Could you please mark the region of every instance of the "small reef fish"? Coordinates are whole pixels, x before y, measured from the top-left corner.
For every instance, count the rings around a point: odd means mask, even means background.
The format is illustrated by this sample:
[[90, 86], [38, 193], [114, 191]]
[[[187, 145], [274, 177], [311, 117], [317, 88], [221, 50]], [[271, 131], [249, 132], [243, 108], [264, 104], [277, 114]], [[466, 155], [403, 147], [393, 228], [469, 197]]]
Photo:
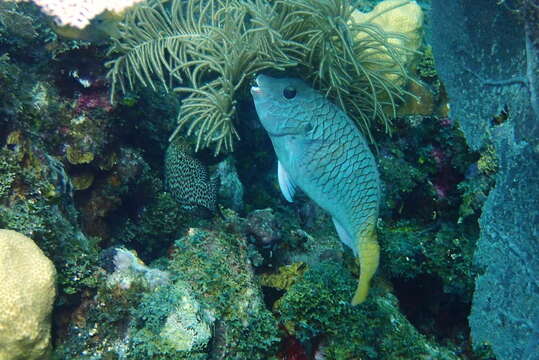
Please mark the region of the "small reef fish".
[[259, 74], [256, 79], [256, 86], [250, 87], [259, 119], [270, 137], [278, 159], [278, 179], [280, 188], [287, 201], [291, 202], [297, 187], [331, 215], [340, 239], [344, 244], [351, 248], [355, 256], [359, 258], [360, 268], [359, 282], [351, 305], [362, 303], [367, 297], [370, 281], [376, 270], [379, 262], [379, 247], [377, 240], [375, 225], [377, 220], [380, 198], [380, 181], [374, 157], [365, 139], [351, 119], [339, 108], [300, 79], [290, 78], [275, 78]]
[[183, 209], [197, 216], [206, 218], [210, 218], [216, 213], [221, 215], [217, 202], [217, 191], [219, 183], [217, 179], [211, 177], [207, 169], [200, 160], [196, 158], [191, 145], [184, 139], [178, 136], [175, 140], [170, 143], [166, 151], [165, 158], [165, 180], [166, 188]]

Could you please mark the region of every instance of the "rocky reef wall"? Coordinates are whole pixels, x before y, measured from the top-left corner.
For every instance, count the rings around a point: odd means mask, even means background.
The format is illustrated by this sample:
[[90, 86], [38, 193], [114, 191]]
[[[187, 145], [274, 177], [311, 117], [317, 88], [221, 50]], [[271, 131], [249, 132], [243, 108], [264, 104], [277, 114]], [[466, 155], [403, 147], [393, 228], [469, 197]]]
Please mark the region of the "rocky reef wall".
[[445, 83], [451, 104], [451, 115], [458, 120], [470, 147], [480, 151], [490, 145], [494, 147], [499, 167], [495, 185], [483, 207], [480, 222], [481, 231], [474, 260], [484, 270], [477, 279], [470, 321], [474, 345], [490, 343], [498, 359], [539, 359], [539, 284], [536, 277], [539, 272], [539, 259], [533, 255], [539, 253], [538, 231], [539, 215], [539, 115], [534, 109], [538, 99], [535, 91], [537, 72], [537, 40], [534, 36], [538, 29], [536, 5], [525, 1], [508, 3], [487, 0], [473, 1], [452, 1], [434, 0], [432, 4], [432, 45], [439, 75]]

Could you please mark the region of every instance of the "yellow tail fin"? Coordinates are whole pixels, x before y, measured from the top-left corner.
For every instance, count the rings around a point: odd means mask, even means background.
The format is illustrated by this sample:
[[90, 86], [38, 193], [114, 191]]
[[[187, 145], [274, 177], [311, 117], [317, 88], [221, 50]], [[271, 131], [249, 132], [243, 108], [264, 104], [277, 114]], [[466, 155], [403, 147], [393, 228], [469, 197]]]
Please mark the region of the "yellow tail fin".
[[377, 269], [379, 262], [379, 252], [380, 252], [375, 229], [370, 231], [364, 232], [358, 241], [360, 269], [360, 276], [358, 285], [354, 296], [352, 300], [352, 305], [358, 305], [365, 301], [369, 291], [370, 281]]

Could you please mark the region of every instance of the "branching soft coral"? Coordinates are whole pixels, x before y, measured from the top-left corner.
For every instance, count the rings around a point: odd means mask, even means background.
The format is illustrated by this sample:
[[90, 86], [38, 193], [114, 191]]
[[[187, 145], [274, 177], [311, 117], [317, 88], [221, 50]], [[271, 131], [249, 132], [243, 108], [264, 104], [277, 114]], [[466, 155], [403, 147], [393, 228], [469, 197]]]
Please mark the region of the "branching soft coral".
[[[171, 139], [184, 127], [189, 135], [196, 135], [198, 148], [213, 147], [216, 153], [233, 150], [234, 141], [239, 138], [236, 128], [236, 114], [235, 101], [238, 92], [254, 74], [266, 69], [285, 69], [300, 65], [303, 76], [334, 100], [354, 118], [365, 133], [369, 135], [372, 121], [379, 118], [388, 130], [390, 121], [383, 109], [394, 107], [395, 99], [403, 93], [399, 86], [388, 80], [387, 73], [398, 71], [399, 75], [406, 76], [403, 68], [393, 66], [400, 63], [397, 52], [406, 50], [396, 48], [389, 40], [396, 35], [387, 34], [374, 24], [353, 24], [351, 14], [354, 10], [350, 0], [254, 0], [167, 0], [163, 1], [151, 0], [148, 4], [139, 6], [128, 13], [121, 27], [121, 34], [110, 51], [120, 55], [107, 64], [111, 67], [109, 74], [114, 87], [133, 88], [137, 82], [155, 88], [158, 81], [168, 88], [182, 84], [175, 91], [189, 93], [179, 112], [177, 129]], [[382, 52], [387, 55], [387, 71], [376, 55]], [[355, 41], [358, 32], [369, 34]]]
[[[235, 114], [235, 93], [249, 76], [265, 68], [284, 68], [296, 64], [283, 54], [262, 52], [266, 31], [247, 31], [247, 18], [249, 13], [267, 5], [260, 2], [248, 6], [237, 0], [194, 0], [186, 1], [152, 1], [147, 5], [138, 7], [127, 15], [122, 27], [120, 40], [116, 40], [110, 52], [118, 52], [120, 56], [108, 63], [111, 68], [109, 75], [115, 87], [119, 85], [124, 90], [134, 87], [135, 81], [155, 88], [158, 81], [167, 87], [187, 82], [187, 87], [177, 87], [175, 91], [191, 93], [184, 102], [178, 117], [179, 129], [185, 126], [188, 134], [195, 134], [197, 138], [197, 148], [214, 145], [216, 153], [233, 150], [233, 140], [239, 138], [233, 122]], [[283, 48], [274, 34], [270, 35], [277, 48]]]

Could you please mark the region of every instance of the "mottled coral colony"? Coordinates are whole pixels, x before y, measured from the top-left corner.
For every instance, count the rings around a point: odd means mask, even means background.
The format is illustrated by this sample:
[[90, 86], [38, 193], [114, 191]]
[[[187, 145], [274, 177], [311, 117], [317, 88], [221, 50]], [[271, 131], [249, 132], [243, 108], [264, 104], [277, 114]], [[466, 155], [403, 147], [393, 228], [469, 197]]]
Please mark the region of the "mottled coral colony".
[[[472, 349], [467, 321], [477, 270], [471, 263], [479, 230], [477, 222], [499, 167], [491, 144], [478, 152], [470, 152], [455, 120], [449, 117], [447, 93], [436, 71], [432, 50], [423, 35], [429, 1], [263, 0], [148, 0], [118, 13], [109, 11], [96, 17], [85, 27], [58, 25], [32, 2], [0, 2], [0, 229], [0, 291], [0, 340], [0, 359], [123, 359], [127, 360], [208, 359], [392, 359], [494, 359], [487, 346]], [[346, 112], [370, 142], [380, 174], [382, 197], [376, 226], [382, 257], [367, 300], [357, 307], [350, 304], [360, 269], [351, 251], [339, 241], [330, 217], [305, 195], [297, 194], [294, 204], [287, 203], [278, 190], [275, 156], [269, 138], [259, 123], [248, 90], [254, 75], [262, 72], [302, 78]], [[37, 299], [31, 305], [17, 299]]]

